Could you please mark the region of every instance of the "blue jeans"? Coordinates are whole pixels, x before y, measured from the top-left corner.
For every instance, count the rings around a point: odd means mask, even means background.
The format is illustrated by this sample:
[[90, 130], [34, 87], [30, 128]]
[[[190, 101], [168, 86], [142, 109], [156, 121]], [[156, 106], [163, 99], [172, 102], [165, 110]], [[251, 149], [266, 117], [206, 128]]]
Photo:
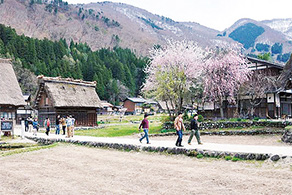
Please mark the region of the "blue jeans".
[[178, 130], [177, 133], [178, 137], [176, 142], [176, 146], [180, 146], [181, 144], [183, 135], [182, 130]]
[[145, 137], [147, 141], [148, 144], [149, 142], [148, 131], [150, 131], [146, 128], [143, 129], [143, 130], [145, 134], [144, 135], [141, 139], [140, 137], [140, 143]]
[[60, 126], [58, 125], [56, 125], [56, 134], [60, 134]]

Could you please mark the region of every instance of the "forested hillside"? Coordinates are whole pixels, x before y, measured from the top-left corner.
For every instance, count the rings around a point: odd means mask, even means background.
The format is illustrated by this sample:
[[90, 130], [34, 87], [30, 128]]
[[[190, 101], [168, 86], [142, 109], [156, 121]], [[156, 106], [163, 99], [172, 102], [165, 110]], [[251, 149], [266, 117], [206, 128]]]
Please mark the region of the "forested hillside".
[[140, 88], [145, 79], [144, 69], [147, 63], [147, 58], [138, 57], [129, 49], [124, 49], [116, 47], [112, 50], [108, 49], [101, 49], [93, 52], [89, 46], [85, 43], [75, 43], [71, 41], [69, 46], [64, 38], [58, 41], [51, 41], [47, 39], [41, 40], [17, 35], [14, 29], [0, 24], [0, 55], [6, 57], [12, 58], [16, 61], [20, 61], [23, 69], [28, 69], [37, 75], [69, 77], [90, 81], [97, 80], [97, 92], [101, 99], [105, 99], [113, 103], [115, 103], [129, 95], [135, 95], [139, 94]]

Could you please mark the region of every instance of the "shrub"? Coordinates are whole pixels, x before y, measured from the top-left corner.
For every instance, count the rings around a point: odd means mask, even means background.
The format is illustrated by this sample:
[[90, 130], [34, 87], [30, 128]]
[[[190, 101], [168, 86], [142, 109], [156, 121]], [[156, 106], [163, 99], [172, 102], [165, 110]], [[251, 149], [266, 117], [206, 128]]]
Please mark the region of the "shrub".
[[225, 156], [224, 159], [228, 161], [228, 160], [232, 160], [232, 157], [230, 156]]
[[239, 158], [235, 157], [234, 156], [231, 160], [234, 162], [239, 161], [237, 160], [241, 160]]
[[254, 120], [255, 121], [259, 121], [259, 117], [254, 117], [253, 121]]
[[204, 121], [204, 117], [202, 115], [198, 115], [198, 122], [203, 122]]
[[197, 154], [196, 158], [197, 157], [199, 159], [205, 157], [201, 154]]
[[241, 118], [237, 118], [237, 120], [239, 123], [242, 119]]

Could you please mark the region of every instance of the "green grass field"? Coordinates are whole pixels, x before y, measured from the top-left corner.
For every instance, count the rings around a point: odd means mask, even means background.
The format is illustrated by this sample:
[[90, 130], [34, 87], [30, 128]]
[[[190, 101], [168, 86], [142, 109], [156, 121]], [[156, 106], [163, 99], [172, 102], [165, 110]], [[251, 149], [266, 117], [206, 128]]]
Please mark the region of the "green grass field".
[[[118, 115], [113, 116], [111, 115], [98, 115], [97, 120], [98, 118], [98, 122], [102, 122], [101, 121], [107, 124], [108, 123], [128, 123], [134, 121], [139, 121], [143, 120], [143, 115], [126, 115], [122, 117], [121, 122], [120, 120], [120, 116]], [[148, 120], [151, 121], [163, 121], [168, 116], [165, 114], [154, 114], [156, 115], [150, 116], [149, 115]]]
[[[89, 130], [77, 130], [75, 131], [75, 135], [85, 136], [104, 137], [112, 137], [127, 136], [139, 133], [138, 129], [139, 125], [139, 123], [137, 124], [121, 124], [113, 126], [108, 126], [104, 128]], [[149, 133], [152, 134], [156, 133], [160, 133], [162, 127], [162, 123], [160, 122], [152, 122], [154, 123], [150, 123], [150, 129]]]

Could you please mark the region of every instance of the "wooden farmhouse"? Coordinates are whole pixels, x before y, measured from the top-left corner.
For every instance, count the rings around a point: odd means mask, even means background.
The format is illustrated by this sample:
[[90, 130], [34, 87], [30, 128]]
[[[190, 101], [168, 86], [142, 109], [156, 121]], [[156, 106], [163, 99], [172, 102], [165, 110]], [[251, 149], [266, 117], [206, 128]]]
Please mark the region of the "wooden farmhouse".
[[56, 116], [59, 115], [62, 117], [64, 116], [73, 115], [76, 120], [76, 126], [97, 126], [97, 109], [102, 107], [100, 103], [100, 99], [95, 90], [96, 82], [88, 82], [80, 80], [67, 79], [56, 77], [49, 77], [39, 76], [38, 79], [39, 87], [36, 98], [35, 103], [35, 107], [38, 112], [38, 116], [40, 124], [42, 125], [46, 117], [50, 118], [52, 124], [55, 124]]
[[[258, 98], [259, 105], [254, 108], [254, 117], [265, 118], [271, 118], [292, 117], [292, 88], [291, 81], [290, 77], [292, 72], [284, 77], [283, 74], [288, 71], [283, 71], [289, 63], [289, 61], [286, 66], [279, 64], [266, 61], [250, 57], [247, 57], [247, 59], [250, 63], [249, 68], [255, 74], [259, 77], [267, 77], [274, 78], [275, 82], [274, 85], [276, 86], [271, 86], [269, 90], [265, 92], [262, 96]], [[227, 99], [223, 102], [224, 108], [224, 117], [229, 118], [237, 117], [235, 113], [240, 114], [245, 113], [247, 117], [251, 107], [251, 96], [246, 91], [242, 91], [239, 97], [238, 101], [238, 105], [230, 104]], [[203, 105], [199, 106], [199, 112], [206, 116], [208, 118], [220, 118], [220, 111], [219, 106], [215, 103], [207, 102]], [[282, 76], [282, 83], [278, 82], [280, 81]], [[292, 64], [290, 68], [291, 70]]]
[[123, 105], [124, 108], [127, 108], [126, 114], [141, 114], [143, 110], [143, 104], [147, 101], [143, 98], [139, 98], [135, 97], [129, 98], [129, 97], [125, 99]]
[[0, 109], [0, 118], [2, 119], [15, 121], [17, 117], [17, 115], [16, 111], [18, 107], [26, 105], [17, 79], [13, 68], [10, 60], [6, 59], [2, 59], [0, 57]]

